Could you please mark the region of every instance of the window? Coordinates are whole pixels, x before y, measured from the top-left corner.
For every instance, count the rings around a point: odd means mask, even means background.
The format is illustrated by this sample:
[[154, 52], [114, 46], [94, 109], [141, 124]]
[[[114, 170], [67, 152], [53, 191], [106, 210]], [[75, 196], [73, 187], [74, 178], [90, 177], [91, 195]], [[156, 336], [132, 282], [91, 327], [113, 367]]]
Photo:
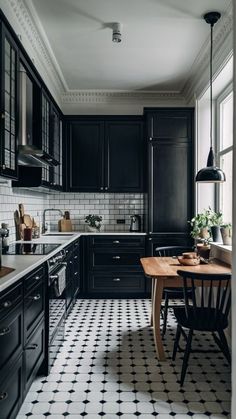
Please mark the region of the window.
[[225, 172], [226, 178], [226, 182], [219, 185], [218, 192], [218, 197], [217, 202], [219, 210], [222, 210], [223, 214], [224, 222], [228, 223], [232, 223], [232, 187], [233, 153], [233, 96], [232, 87], [226, 90], [217, 100], [217, 117], [218, 129], [217, 127], [218, 135], [218, 163], [221, 169]]

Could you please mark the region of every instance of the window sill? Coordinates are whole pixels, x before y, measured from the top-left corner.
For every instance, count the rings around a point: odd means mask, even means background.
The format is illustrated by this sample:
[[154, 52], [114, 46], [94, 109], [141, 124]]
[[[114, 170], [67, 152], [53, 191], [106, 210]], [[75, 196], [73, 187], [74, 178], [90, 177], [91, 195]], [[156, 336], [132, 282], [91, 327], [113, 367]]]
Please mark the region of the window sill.
[[211, 257], [213, 257], [218, 259], [230, 265], [232, 264], [232, 246], [226, 245], [224, 245], [220, 243], [213, 242], [212, 244], [211, 242]]

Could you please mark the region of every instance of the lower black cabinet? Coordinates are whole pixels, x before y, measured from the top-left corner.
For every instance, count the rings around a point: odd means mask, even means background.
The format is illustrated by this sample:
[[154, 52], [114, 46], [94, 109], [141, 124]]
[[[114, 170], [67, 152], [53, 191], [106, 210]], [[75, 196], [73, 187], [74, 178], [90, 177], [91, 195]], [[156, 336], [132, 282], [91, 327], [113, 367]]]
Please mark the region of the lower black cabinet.
[[45, 307], [44, 300], [46, 283], [44, 266], [25, 277], [15, 285], [0, 294], [0, 419], [15, 419], [18, 411], [27, 392], [41, 365], [45, 357], [45, 322], [44, 313]]
[[24, 396], [25, 396], [37, 372], [43, 361], [44, 357], [45, 338], [45, 334], [44, 319], [42, 321], [29, 339], [24, 348]]
[[23, 301], [21, 301], [7, 316], [3, 317], [0, 321], [0, 368], [1, 372], [5, 367], [8, 370], [11, 363], [22, 353], [23, 347]]
[[20, 356], [17, 361], [13, 364], [11, 369], [8, 371], [8, 375], [4, 378], [0, 377], [0, 417], [3, 419], [14, 419], [17, 413], [20, 408], [22, 402], [23, 384], [22, 375], [23, 377], [23, 369], [22, 356]]
[[85, 281], [84, 288], [87, 296], [106, 297], [110, 298], [115, 297], [142, 297], [146, 296], [146, 281], [144, 277], [140, 262], [140, 258], [145, 256], [145, 236], [131, 235], [109, 235], [89, 236], [85, 242], [85, 253], [87, 256], [85, 259], [85, 265], [87, 265], [87, 272], [84, 273]]
[[66, 260], [67, 264], [66, 283], [66, 309], [67, 315], [71, 309], [80, 290], [80, 251], [79, 240], [66, 248], [67, 259]]
[[143, 294], [145, 287], [145, 281], [144, 277], [142, 273], [135, 273], [113, 272], [109, 273], [105, 272], [99, 273], [89, 273], [89, 289], [90, 293], [103, 293], [117, 294], [121, 295], [121, 294], [133, 296], [137, 294]]

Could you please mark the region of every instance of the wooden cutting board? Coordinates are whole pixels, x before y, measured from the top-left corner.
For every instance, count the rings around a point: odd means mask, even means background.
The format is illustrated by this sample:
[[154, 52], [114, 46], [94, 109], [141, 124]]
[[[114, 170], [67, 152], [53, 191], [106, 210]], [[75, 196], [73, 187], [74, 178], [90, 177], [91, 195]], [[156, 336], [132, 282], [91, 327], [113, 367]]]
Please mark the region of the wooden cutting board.
[[2, 266], [0, 269], [0, 278], [1, 278], [14, 271], [15, 269], [7, 267]]
[[60, 219], [58, 223], [58, 231], [61, 232], [71, 232], [72, 230], [72, 224], [70, 219], [68, 219], [62, 218], [64, 219]]

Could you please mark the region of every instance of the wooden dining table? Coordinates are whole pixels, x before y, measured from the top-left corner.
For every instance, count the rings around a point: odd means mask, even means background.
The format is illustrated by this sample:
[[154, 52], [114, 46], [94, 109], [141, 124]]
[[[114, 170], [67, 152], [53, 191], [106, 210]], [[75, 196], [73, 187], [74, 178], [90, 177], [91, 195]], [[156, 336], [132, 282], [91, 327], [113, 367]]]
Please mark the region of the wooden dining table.
[[160, 325], [161, 307], [163, 291], [163, 288], [178, 288], [183, 286], [182, 278], [176, 272], [181, 269], [186, 271], [210, 274], [231, 273], [231, 267], [228, 265], [216, 259], [212, 260], [207, 264], [201, 264], [194, 266], [184, 266], [179, 264], [178, 260], [172, 257], [147, 257], [140, 259], [146, 277], [153, 279], [152, 280], [152, 295], [151, 324], [153, 328], [154, 337], [157, 355], [160, 361], [165, 361], [165, 355], [161, 333]]

